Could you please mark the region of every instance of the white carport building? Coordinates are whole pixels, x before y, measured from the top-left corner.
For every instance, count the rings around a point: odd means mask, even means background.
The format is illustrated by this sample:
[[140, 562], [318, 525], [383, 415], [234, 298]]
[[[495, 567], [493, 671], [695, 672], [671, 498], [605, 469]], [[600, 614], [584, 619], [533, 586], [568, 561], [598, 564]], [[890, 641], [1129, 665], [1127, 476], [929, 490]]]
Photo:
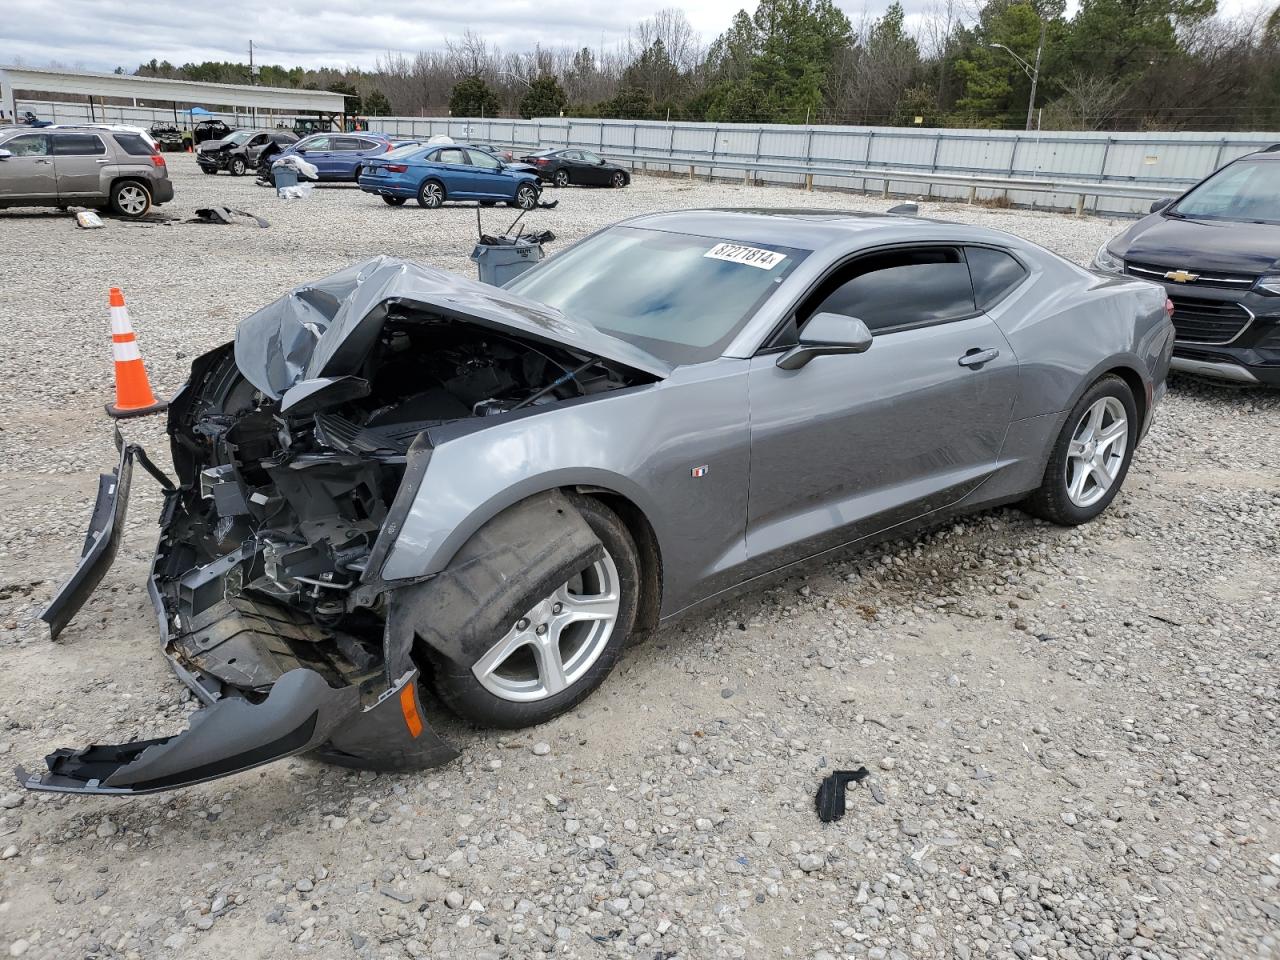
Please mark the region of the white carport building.
[[269, 116], [316, 116], [336, 118], [346, 115], [343, 94], [312, 90], [187, 81], [129, 75], [80, 72], [20, 66], [4, 66], [0, 68], [0, 108], [11, 121], [25, 109], [36, 113], [40, 118], [63, 122], [119, 122], [143, 125], [166, 120], [178, 121], [180, 114], [198, 105], [238, 126], [242, 122], [265, 125]]

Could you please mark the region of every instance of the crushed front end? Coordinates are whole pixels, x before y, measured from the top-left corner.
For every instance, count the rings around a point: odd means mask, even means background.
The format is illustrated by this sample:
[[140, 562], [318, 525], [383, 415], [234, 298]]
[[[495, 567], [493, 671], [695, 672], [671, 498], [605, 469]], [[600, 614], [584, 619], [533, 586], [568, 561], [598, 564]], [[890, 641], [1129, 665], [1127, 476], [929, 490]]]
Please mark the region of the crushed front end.
[[167, 425], [177, 482], [169, 481], [140, 448], [116, 436], [121, 455], [116, 470], [103, 476], [79, 568], [42, 615], [56, 637], [104, 577], [116, 553], [135, 466], [140, 464], [166, 487], [149, 587], [165, 654], [177, 675], [203, 703], [183, 732], [168, 738], [52, 752], [42, 776], [18, 771], [20, 783], [32, 790], [110, 794], [144, 793], [200, 783], [311, 750], [330, 762], [376, 769], [409, 769], [445, 763], [458, 755], [426, 723], [419, 698], [421, 657], [403, 617], [387, 616], [406, 591], [432, 589], [431, 577], [385, 582], [379, 573], [421, 485], [437, 429], [464, 420], [529, 415], [550, 404], [624, 386], [635, 379], [596, 358], [441, 306], [433, 288], [413, 298], [392, 295], [408, 283], [445, 285], [443, 275], [380, 259], [296, 291], [242, 323], [236, 341], [196, 359], [189, 382], [170, 403]]

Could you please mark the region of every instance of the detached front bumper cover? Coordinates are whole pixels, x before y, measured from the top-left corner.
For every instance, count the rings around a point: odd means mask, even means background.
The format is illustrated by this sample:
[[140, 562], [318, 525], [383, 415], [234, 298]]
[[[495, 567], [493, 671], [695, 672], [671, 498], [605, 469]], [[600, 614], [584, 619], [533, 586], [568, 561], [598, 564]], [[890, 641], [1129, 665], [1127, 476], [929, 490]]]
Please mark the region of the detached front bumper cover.
[[[317, 671], [300, 667], [281, 674], [261, 700], [227, 688], [219, 698], [200, 685], [200, 678], [170, 658], [170, 663], [179, 677], [209, 704], [191, 715], [187, 730], [171, 736], [121, 744], [57, 750], [46, 757], [47, 773], [35, 774], [16, 768], [17, 781], [26, 789], [47, 792], [123, 795], [148, 793], [199, 784], [304, 752], [316, 751], [320, 759], [347, 766], [400, 770], [434, 766], [454, 760], [459, 754], [435, 734], [423, 716], [417, 694], [419, 672], [412, 668], [380, 690], [354, 684], [334, 687]], [[41, 614], [55, 638], [72, 619], [105, 576], [119, 549], [134, 464], [139, 463], [173, 495], [174, 483], [153, 465], [140, 445], [126, 444], [117, 428], [114, 436], [121, 456], [115, 470], [101, 476], [89, 530], [76, 571]], [[163, 626], [166, 618], [153, 582], [151, 593]]]

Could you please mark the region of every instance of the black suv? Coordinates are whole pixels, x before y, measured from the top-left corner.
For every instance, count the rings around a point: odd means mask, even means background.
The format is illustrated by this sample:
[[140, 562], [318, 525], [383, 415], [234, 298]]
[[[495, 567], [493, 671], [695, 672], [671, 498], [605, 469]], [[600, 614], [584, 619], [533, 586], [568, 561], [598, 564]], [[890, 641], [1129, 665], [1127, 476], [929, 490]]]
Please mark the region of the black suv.
[[1152, 204], [1150, 214], [1098, 249], [1093, 265], [1099, 271], [1131, 275], [1163, 284], [1174, 307], [1172, 318], [1176, 332], [1172, 369], [1248, 384], [1280, 385], [1280, 148], [1279, 144], [1229, 163], [1173, 201], [1161, 200]]

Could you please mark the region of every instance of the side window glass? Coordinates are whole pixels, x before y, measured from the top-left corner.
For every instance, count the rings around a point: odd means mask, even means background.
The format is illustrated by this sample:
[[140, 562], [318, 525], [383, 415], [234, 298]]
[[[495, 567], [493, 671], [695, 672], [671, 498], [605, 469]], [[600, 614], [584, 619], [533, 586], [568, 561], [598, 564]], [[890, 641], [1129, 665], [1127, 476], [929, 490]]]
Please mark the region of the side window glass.
[[461, 149], [454, 148], [441, 150], [437, 157], [437, 162], [449, 164], [467, 165], [466, 157]]
[[967, 265], [959, 249], [942, 247], [891, 251], [862, 258], [837, 271], [811, 295], [798, 312], [801, 325], [817, 312], [831, 312], [862, 319], [872, 332], [957, 319], [977, 313]]
[[484, 169], [495, 170], [499, 168], [499, 161], [487, 154], [481, 151], [472, 149], [467, 152], [470, 158], [471, 165]]
[[602, 160], [599, 156], [589, 152], [584, 151], [581, 155], [584, 161], [591, 164], [600, 164]]
[[300, 146], [307, 150], [326, 151], [330, 149], [330, 138], [326, 137], [315, 137], [303, 142]]
[[253, 147], [263, 146], [267, 141], [268, 137], [265, 135], [257, 135], [250, 140], [248, 146]]
[[47, 143], [48, 139], [46, 135], [36, 134], [30, 134], [15, 137], [0, 144], [0, 148], [7, 149], [15, 156], [47, 156], [49, 152]]
[[53, 139], [53, 153], [58, 156], [80, 156], [105, 154], [105, 147], [100, 138], [95, 135], [85, 134], [54, 134]]
[[978, 310], [987, 310], [999, 303], [1007, 295], [1025, 278], [1027, 272], [1020, 262], [1006, 252], [990, 248], [968, 247], [965, 251]]

